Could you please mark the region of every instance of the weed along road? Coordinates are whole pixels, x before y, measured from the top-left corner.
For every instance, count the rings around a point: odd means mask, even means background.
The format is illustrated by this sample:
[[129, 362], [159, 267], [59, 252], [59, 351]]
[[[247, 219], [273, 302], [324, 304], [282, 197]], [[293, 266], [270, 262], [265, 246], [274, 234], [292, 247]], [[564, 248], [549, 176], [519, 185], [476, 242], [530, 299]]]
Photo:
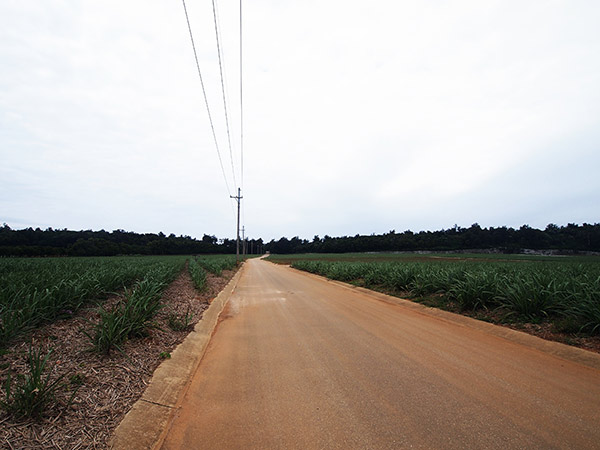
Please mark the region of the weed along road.
[[452, 448], [600, 448], [600, 355], [531, 337], [509, 330], [353, 288], [261, 260], [247, 261], [238, 285], [223, 314], [204, 357], [180, 403], [180, 407], [162, 442], [162, 449], [335, 449]]

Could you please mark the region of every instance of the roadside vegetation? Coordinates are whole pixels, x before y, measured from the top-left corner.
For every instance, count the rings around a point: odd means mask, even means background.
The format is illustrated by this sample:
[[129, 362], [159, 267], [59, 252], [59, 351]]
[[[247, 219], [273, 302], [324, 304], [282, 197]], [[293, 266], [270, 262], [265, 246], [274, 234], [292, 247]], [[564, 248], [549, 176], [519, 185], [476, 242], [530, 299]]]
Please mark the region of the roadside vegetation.
[[218, 276], [221, 276], [223, 270], [231, 270], [236, 267], [236, 257], [232, 255], [217, 255], [210, 257], [195, 257], [194, 259], [197, 264], [205, 270]]
[[224, 270], [233, 270], [237, 264], [235, 256], [229, 255], [213, 255], [209, 256], [195, 257], [189, 260], [189, 272], [196, 288], [200, 291], [204, 289], [207, 278], [207, 273], [211, 273], [217, 276], [221, 276]]
[[0, 423], [4, 423], [0, 436], [0, 447], [8, 442], [16, 448], [61, 448], [105, 446], [112, 430], [143, 391], [154, 369], [185, 337], [201, 317], [209, 302], [234, 275], [236, 267], [235, 255], [204, 255], [200, 257], [188, 256], [74, 257], [50, 258], [0, 258]]
[[197, 290], [201, 291], [205, 288], [207, 279], [207, 273], [205, 269], [199, 264], [196, 258], [194, 258], [189, 261], [189, 267], [188, 265], [189, 272], [195, 287]]
[[177, 275], [180, 271], [179, 265], [163, 265], [152, 270], [140, 281], [136, 282], [132, 289], [124, 288], [123, 299], [115, 305], [111, 307], [100, 306], [98, 310], [100, 320], [94, 324], [92, 330], [84, 332], [91, 342], [93, 349], [101, 353], [109, 354], [112, 349], [121, 350], [120, 345], [129, 338], [140, 337], [147, 335], [149, 329], [157, 326], [153, 319], [162, 307], [161, 300], [162, 291]]
[[515, 323], [550, 324], [554, 332], [584, 335], [600, 335], [600, 257], [557, 257], [524, 255], [404, 254], [383, 254], [273, 255], [268, 258], [274, 262], [288, 263], [295, 268], [338, 280], [403, 297], [432, 306], [472, 315], [488, 321], [504, 323]]
[[[49, 407], [55, 406], [56, 395], [63, 389], [68, 389], [68, 383], [64, 380], [65, 374], [52, 378], [52, 370], [47, 367], [52, 350], [44, 355], [40, 349], [33, 349], [30, 345], [27, 360], [27, 372], [18, 374], [14, 377], [9, 373], [4, 383], [5, 397], [0, 400], [0, 407], [16, 418], [32, 418], [39, 419]], [[66, 406], [69, 407], [77, 389], [74, 389]]]
[[70, 258], [50, 258], [38, 259], [16, 258], [0, 258], [0, 349], [20, 334], [43, 324], [71, 316], [83, 306], [95, 301], [104, 299], [110, 294], [143, 279], [150, 279], [167, 282], [183, 269], [187, 257], [175, 256], [160, 257]]
[[[128, 337], [143, 334], [160, 307], [159, 301], [162, 290], [175, 279], [187, 264], [191, 276], [197, 290], [205, 289], [207, 272], [220, 277], [224, 270], [233, 270], [236, 266], [236, 257], [232, 255], [204, 255], [200, 257], [174, 256], [57, 258], [0, 258], [0, 350], [18, 336], [42, 325], [73, 316], [81, 307], [98, 304], [101, 318], [90, 338], [95, 348], [106, 352], [115, 347], [110, 342], [117, 343]], [[102, 302], [117, 291], [124, 291], [124, 299], [115, 305], [102, 306]]]

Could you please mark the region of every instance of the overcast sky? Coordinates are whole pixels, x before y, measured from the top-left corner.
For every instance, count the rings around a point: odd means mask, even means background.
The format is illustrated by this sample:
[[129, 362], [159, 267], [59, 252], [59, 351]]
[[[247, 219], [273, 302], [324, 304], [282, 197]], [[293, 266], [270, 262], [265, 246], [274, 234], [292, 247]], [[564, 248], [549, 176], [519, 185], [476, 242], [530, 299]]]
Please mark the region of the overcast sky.
[[[478, 223], [484, 227], [600, 222], [600, 1], [585, 1], [448, 1], [244, 0], [244, 129], [243, 220], [249, 237], [259, 238], [332, 236], [441, 229]], [[15, 229], [27, 227], [164, 232], [201, 237], [204, 233], [225, 237], [235, 237], [235, 201], [228, 198], [242, 184], [240, 134], [239, 57], [239, 2], [221, 0], [218, 5], [225, 66], [235, 182], [226, 134], [211, 4], [210, 0], [186, 0], [227, 180], [226, 185], [212, 137], [181, 1], [171, 0], [1, 0], [0, 11], [0, 220]]]

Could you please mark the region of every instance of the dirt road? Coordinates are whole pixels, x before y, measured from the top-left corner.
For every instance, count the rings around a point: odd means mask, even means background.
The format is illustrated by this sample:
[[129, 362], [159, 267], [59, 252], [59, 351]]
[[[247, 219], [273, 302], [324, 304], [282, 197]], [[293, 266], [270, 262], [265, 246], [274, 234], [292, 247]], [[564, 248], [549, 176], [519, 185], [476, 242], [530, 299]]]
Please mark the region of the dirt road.
[[254, 260], [247, 262], [237, 288], [228, 305], [161, 448], [168, 449], [318, 449], [459, 448], [600, 448], [600, 369], [558, 357], [533, 346], [496, 336], [477, 327], [404, 306], [387, 303], [371, 295], [264, 261]]

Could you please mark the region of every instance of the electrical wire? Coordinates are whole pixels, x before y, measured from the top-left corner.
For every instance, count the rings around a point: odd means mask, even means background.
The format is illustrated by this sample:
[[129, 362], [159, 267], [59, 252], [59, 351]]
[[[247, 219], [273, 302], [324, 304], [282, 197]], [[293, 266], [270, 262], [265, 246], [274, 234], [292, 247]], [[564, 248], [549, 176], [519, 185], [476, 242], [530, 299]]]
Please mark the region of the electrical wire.
[[[205, 103], [211, 128], [216, 150], [217, 152], [220, 165], [227, 190], [231, 197], [231, 192], [224, 168], [221, 155], [219, 148], [211, 113], [208, 101], [205, 87], [199, 64], [191, 27], [187, 10], [185, 0], [182, 0], [187, 23], [192, 46], [197, 69], [201, 85]], [[235, 176], [234, 181], [235, 183]]]
[[240, 151], [241, 173], [241, 183], [242, 191], [244, 188], [244, 130], [243, 87], [243, 33], [242, 20], [243, 16], [242, 11], [242, 0], [239, 0], [239, 66], [240, 74], [239, 72], [240, 90]]
[[218, 58], [220, 73], [222, 96], [223, 100], [227, 134], [229, 149], [233, 179], [236, 186], [237, 186], [231, 141], [231, 137], [229, 123], [227, 106], [225, 85], [224, 80], [223, 71], [223, 67], [221, 55], [221, 48], [219, 36], [219, 31], [215, 0], [212, 0], [213, 14], [215, 31], [218, 55]]
[[[243, 192], [244, 190], [244, 131], [243, 86], [243, 27], [242, 0], [239, 0], [239, 76], [240, 114], [240, 166], [241, 186]], [[245, 201], [242, 205], [242, 223], [245, 228]]]

